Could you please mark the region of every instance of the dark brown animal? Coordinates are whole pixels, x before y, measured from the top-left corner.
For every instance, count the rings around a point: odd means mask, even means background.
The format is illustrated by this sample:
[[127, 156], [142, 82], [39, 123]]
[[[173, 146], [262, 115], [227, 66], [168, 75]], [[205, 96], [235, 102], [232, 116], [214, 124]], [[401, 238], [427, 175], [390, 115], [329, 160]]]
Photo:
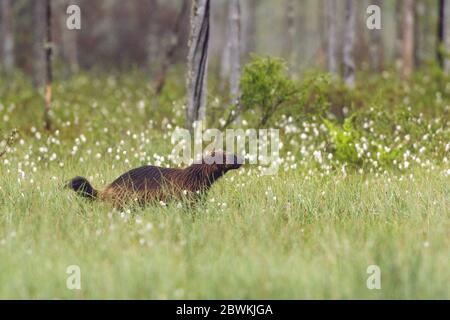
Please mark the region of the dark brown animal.
[[183, 169], [169, 168], [165, 168], [154, 166], [145, 166], [133, 169], [120, 176], [104, 189], [100, 191], [93, 188], [86, 178], [80, 177], [75, 177], [69, 182], [67, 186], [75, 191], [80, 195], [90, 199], [98, 199], [110, 202], [116, 207], [121, 207], [132, 200], [142, 205], [162, 201], [166, 202], [175, 199], [181, 200], [185, 199], [190, 200], [194, 200], [208, 191], [212, 184], [230, 170], [239, 168], [243, 164], [243, 159], [235, 155], [219, 151], [216, 151], [203, 158], [201, 164], [195, 164]]

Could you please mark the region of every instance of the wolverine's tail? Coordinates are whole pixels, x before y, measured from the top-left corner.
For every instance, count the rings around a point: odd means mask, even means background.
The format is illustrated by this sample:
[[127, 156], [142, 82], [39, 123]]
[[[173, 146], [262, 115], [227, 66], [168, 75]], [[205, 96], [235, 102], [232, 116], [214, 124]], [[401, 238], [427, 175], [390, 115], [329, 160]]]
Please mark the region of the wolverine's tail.
[[70, 180], [66, 186], [67, 187], [72, 189], [80, 195], [84, 197], [92, 199], [96, 199], [98, 195], [98, 191], [94, 189], [87, 179], [83, 177], [78, 176]]

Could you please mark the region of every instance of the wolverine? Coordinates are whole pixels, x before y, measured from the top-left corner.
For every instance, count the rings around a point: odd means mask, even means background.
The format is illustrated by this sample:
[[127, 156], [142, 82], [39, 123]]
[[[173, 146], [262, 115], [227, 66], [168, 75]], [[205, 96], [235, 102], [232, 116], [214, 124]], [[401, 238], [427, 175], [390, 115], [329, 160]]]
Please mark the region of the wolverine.
[[217, 180], [230, 170], [241, 168], [244, 159], [238, 156], [221, 151], [214, 151], [203, 157], [201, 163], [195, 163], [183, 169], [175, 168], [166, 168], [148, 165], [133, 169], [123, 174], [116, 179], [102, 190], [98, 190], [94, 189], [87, 179], [79, 176], [72, 179], [67, 185], [81, 196], [90, 199], [97, 199], [111, 203], [116, 207], [121, 207], [132, 200], [144, 206], [148, 204], [162, 201], [166, 202], [174, 199], [181, 200], [185, 199], [190, 200], [196, 200], [200, 195], [205, 195], [212, 185]]

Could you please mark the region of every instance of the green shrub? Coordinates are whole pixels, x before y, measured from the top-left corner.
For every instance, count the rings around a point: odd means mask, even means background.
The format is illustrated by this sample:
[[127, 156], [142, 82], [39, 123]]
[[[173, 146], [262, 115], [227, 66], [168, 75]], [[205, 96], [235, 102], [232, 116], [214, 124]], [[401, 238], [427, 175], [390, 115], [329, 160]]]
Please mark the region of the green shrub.
[[256, 112], [258, 119], [257, 126], [263, 126], [267, 125], [271, 118], [275, 116], [278, 111], [290, 101], [291, 101], [298, 92], [298, 89], [295, 83], [289, 76], [286, 64], [282, 59], [266, 57], [257, 57], [255, 56], [251, 62], [244, 67], [240, 84], [242, 93], [241, 100], [242, 112]]

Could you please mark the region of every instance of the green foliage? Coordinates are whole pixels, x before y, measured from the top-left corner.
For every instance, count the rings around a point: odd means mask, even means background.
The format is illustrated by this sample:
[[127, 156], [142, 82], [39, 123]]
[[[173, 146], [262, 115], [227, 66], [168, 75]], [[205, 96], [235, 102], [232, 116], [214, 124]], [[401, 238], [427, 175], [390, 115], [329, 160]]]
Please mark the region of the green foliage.
[[[394, 167], [402, 170], [410, 165], [413, 161], [420, 164], [426, 158], [427, 163], [448, 161], [450, 134], [450, 77], [434, 66], [429, 66], [428, 73], [419, 72], [407, 81], [401, 81], [392, 71], [385, 71], [379, 76], [361, 73], [355, 89], [349, 90], [340, 79], [332, 80], [330, 75], [314, 71], [305, 73], [301, 80], [290, 79], [285, 62], [278, 59], [257, 57], [246, 66], [242, 81], [243, 96], [242, 103], [246, 110], [255, 111], [243, 114], [248, 124], [253, 124], [256, 116], [259, 124], [264, 123], [261, 119], [270, 119], [272, 126], [287, 129], [284, 136], [289, 143], [284, 149], [303, 158], [317, 160], [320, 166], [337, 168], [342, 166], [365, 168], [381, 172], [387, 168]], [[276, 105], [275, 101], [282, 101], [282, 113], [270, 106]]]
[[258, 57], [254, 56], [252, 61], [244, 67], [240, 84], [242, 93], [241, 100], [243, 111], [258, 111], [258, 126], [265, 126], [269, 121], [283, 105], [290, 101], [297, 92], [296, 86], [293, 80], [289, 78], [287, 66], [283, 60], [278, 58], [264, 57]]
[[[357, 89], [350, 91], [327, 75], [314, 72], [297, 81], [289, 78], [283, 63], [275, 59], [262, 59], [250, 69], [259, 71], [244, 79], [247, 107], [241, 117], [251, 125], [260, 124], [266, 102], [284, 99], [281, 107], [271, 114], [268, 124], [282, 130], [280, 166], [275, 176], [261, 176], [252, 164], [228, 174], [214, 185], [205, 202], [196, 207], [187, 207], [180, 203], [117, 211], [106, 203], [85, 201], [62, 187], [64, 181], [77, 175], [86, 176], [96, 188], [101, 188], [127, 170], [145, 164], [173, 166], [168, 156], [172, 148], [170, 137], [173, 129], [184, 123], [184, 78], [181, 70], [170, 74], [164, 92], [158, 98], [152, 93], [147, 75], [137, 72], [103, 75], [82, 73], [64, 81], [55, 81], [52, 115], [54, 132], [42, 131], [42, 95], [34, 90], [26, 77], [19, 74], [12, 79], [0, 78], [0, 138], [6, 140], [17, 127], [20, 135], [0, 159], [0, 298], [83, 299], [154, 299], [235, 298], [250, 299], [379, 298], [390, 299], [449, 298], [448, 238], [449, 178], [449, 78], [437, 70], [402, 83], [391, 72], [377, 78], [358, 74]], [[367, 267], [375, 262], [382, 270], [382, 290], [367, 290]], [[82, 273], [81, 290], [67, 290], [68, 265], [79, 265]], [[213, 93], [209, 97], [210, 104], [217, 105], [217, 117], [221, 117], [223, 99]], [[278, 97], [277, 85], [290, 96]], [[266, 73], [268, 65], [272, 65], [273, 74]], [[215, 120], [208, 109], [209, 120]], [[0, 143], [0, 153], [6, 143]]]
[[330, 142], [332, 143], [330, 151], [334, 154], [335, 159], [341, 162], [345, 163], [358, 165], [362, 162], [356, 151], [355, 144], [359, 136], [359, 132], [353, 128], [353, 121], [354, 117], [349, 117], [345, 119], [342, 127], [326, 119], [323, 120], [329, 131], [331, 137]]

